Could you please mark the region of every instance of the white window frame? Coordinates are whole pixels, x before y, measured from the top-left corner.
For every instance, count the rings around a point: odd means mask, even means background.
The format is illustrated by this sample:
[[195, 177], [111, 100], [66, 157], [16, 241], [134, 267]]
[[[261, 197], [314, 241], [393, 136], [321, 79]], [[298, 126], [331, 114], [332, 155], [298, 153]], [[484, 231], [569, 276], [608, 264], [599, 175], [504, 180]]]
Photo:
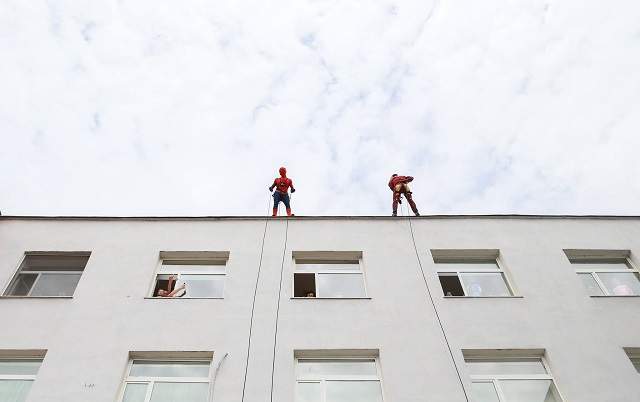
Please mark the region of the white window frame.
[[[633, 263], [629, 257], [623, 257], [613, 258], [604, 256], [600, 257], [599, 256], [581, 259], [571, 258], [570, 259], [571, 264], [574, 265], [575, 269], [577, 275], [590, 274], [603, 294], [601, 295], [590, 295], [590, 297], [638, 297], [639, 295], [617, 295], [611, 294], [598, 275], [600, 273], [630, 273], [640, 275], [640, 271], [637, 266]], [[623, 264], [628, 268], [612, 269], [579, 269], [580, 263]]]
[[[153, 299], [224, 299], [226, 288], [229, 252], [161, 252], [149, 291], [146, 298]], [[199, 272], [175, 270], [170, 274], [178, 275], [201, 276], [212, 276], [221, 277], [223, 282], [223, 290], [221, 296], [190, 297], [188, 290], [184, 296], [180, 297], [167, 297], [153, 296], [159, 275], [171, 275], [163, 271], [163, 266], [171, 267], [171, 264], [164, 264], [164, 261], [179, 261], [202, 262], [204, 264], [193, 264], [191, 265], [203, 267]], [[209, 266], [224, 267], [224, 273], [205, 268], [203, 268]], [[221, 256], [199, 256], [196, 255], [208, 253]], [[214, 261], [214, 264], [206, 264], [207, 261]], [[192, 254], [196, 256], [189, 256]]]
[[[150, 402], [155, 383], [207, 383], [211, 388], [211, 381], [212, 359], [194, 358], [130, 358], [126, 370], [126, 376], [123, 382], [118, 400], [119, 402], [123, 401], [126, 389], [128, 384], [146, 384], [147, 386], [144, 402]], [[208, 363], [209, 371], [207, 377], [143, 377], [131, 376], [130, 374], [134, 361], [155, 362], [164, 362], [168, 363], [175, 362], [197, 362]]]
[[[320, 384], [321, 388], [321, 402], [326, 402], [326, 383], [330, 381], [369, 382], [378, 382], [380, 386], [382, 402], [385, 402], [383, 380], [378, 357], [368, 357], [364, 356], [358, 357], [334, 357], [329, 356], [325, 357], [298, 357], [295, 359], [296, 366], [295, 370], [296, 374], [296, 389], [299, 383], [309, 383]], [[331, 362], [338, 361], [373, 361], [376, 367], [376, 376], [354, 376], [338, 375], [311, 377], [307, 377], [301, 378], [299, 370], [299, 362], [304, 360], [319, 361], [327, 361]]]
[[518, 374], [510, 375], [498, 374], [476, 375], [478, 374], [469, 375], [471, 383], [492, 383], [500, 402], [518, 402], [512, 401], [506, 399], [500, 383], [504, 380], [550, 380], [552, 392], [559, 402], [564, 401], [557, 387], [554, 379], [552, 375], [548, 364], [544, 356], [535, 357], [529, 356], [522, 356], [520, 357], [499, 357], [465, 358], [465, 363], [482, 362], [494, 362], [498, 363], [503, 362], [528, 360], [541, 362], [547, 374]]
[[[352, 265], [357, 268], [350, 270], [340, 270], [322, 269], [301, 271], [297, 270], [298, 264], [304, 265], [309, 264], [330, 266], [334, 264], [338, 264], [340, 260], [311, 260], [307, 261], [303, 260], [296, 260], [294, 257], [293, 262], [294, 268], [292, 278], [292, 286], [291, 293], [293, 299], [371, 299], [368, 295], [367, 283], [362, 258], [342, 260], [343, 265]], [[349, 274], [357, 274], [361, 275], [364, 291], [364, 296], [334, 297], [336, 296], [322, 296], [318, 284], [318, 274], [330, 274], [334, 275]], [[315, 297], [295, 296], [295, 274], [314, 274], [315, 288]]]
[[[457, 258], [454, 257], [450, 259], [435, 260], [434, 263], [438, 265], [437, 275], [440, 286], [440, 276], [454, 276], [450, 274], [455, 274], [460, 282], [463, 291], [466, 295], [460, 296], [448, 296], [443, 292], [443, 297], [450, 298], [505, 298], [518, 297], [509, 275], [499, 255], [495, 256], [479, 257], [473, 257], [461, 256]], [[466, 294], [466, 287], [464, 281], [462, 274], [481, 274], [484, 273], [495, 273], [500, 274], [510, 295], [504, 296], [471, 296]], [[466, 264], [472, 264], [476, 267], [467, 270], [442, 268], [449, 264], [447, 263]], [[478, 268], [477, 265], [487, 265], [487, 268]]]
[[[88, 263], [86, 263], [82, 270], [70, 271], [56, 271], [52, 270], [48, 271], [22, 271], [21, 268], [28, 256], [45, 256], [54, 258], [58, 256], [85, 256], [90, 258], [92, 252], [80, 251], [62, 251], [51, 252], [27, 251], [22, 256], [8, 283], [5, 286], [0, 297], [9, 298], [73, 298]], [[31, 294], [42, 274], [67, 275], [79, 275], [80, 277], [72, 294], [63, 296], [53, 295], [42, 295], [32, 296]], [[28, 295], [11, 295], [6, 293], [14, 286], [21, 274], [29, 275], [30, 274], [36, 274], [37, 276], [27, 294]]]

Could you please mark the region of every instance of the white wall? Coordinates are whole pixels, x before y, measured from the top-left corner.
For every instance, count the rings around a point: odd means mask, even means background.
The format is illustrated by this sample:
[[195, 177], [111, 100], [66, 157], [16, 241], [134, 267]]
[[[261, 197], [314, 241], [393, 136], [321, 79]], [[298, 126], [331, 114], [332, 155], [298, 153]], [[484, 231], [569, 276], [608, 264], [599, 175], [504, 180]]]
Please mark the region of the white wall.
[[[0, 285], [7, 285], [25, 251], [92, 251], [91, 256], [73, 299], [0, 299], [0, 311], [5, 323], [0, 334], [0, 349], [48, 349], [47, 355], [31, 392], [29, 402], [114, 402], [121, 386], [129, 351], [152, 350], [212, 350], [219, 357], [228, 352], [216, 384], [215, 401], [241, 401], [252, 305], [265, 225], [265, 219], [127, 220], [31, 220], [2, 217], [0, 221]], [[640, 298], [589, 298], [561, 249], [566, 248], [631, 249], [633, 259], [640, 250], [640, 219], [435, 218], [412, 219], [419, 255], [466, 387], [470, 385], [460, 350], [464, 348], [545, 348], [557, 385], [567, 402], [627, 402], [640, 399], [640, 378], [621, 348], [640, 345]], [[407, 220], [383, 218], [293, 219], [268, 220], [255, 311], [244, 402], [293, 402], [295, 384], [293, 351], [297, 349], [379, 349], [386, 402], [461, 402], [465, 399], [428, 295], [416, 257]], [[498, 248], [522, 298], [492, 299], [443, 299], [429, 248]], [[339, 250], [362, 251], [369, 300], [292, 300], [293, 250]], [[161, 250], [199, 250], [230, 251], [224, 300], [146, 299]], [[270, 398], [275, 321], [280, 296], [273, 394]]]

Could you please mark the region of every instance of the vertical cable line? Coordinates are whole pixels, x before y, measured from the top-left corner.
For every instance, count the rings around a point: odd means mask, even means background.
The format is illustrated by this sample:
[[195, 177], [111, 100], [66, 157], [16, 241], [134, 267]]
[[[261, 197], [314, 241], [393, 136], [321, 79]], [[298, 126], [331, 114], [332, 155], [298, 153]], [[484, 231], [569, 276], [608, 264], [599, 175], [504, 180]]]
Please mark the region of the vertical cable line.
[[469, 398], [462, 379], [461, 374], [454, 357], [451, 346], [446, 334], [443, 323], [441, 319], [428, 284], [416, 244], [412, 222], [412, 217], [407, 216], [409, 223], [413, 246], [419, 266], [420, 270], [425, 286], [427, 294], [433, 308], [447, 347], [455, 369], [462, 389], [467, 402], [469, 402]]
[[250, 322], [247, 348], [245, 368], [242, 391], [242, 396], [241, 401], [244, 401], [249, 361], [251, 345], [252, 334], [252, 330], [254, 319], [255, 304], [257, 295], [257, 291], [258, 287], [262, 264], [264, 249], [266, 235], [269, 218], [269, 213], [270, 200], [271, 196], [269, 196], [267, 206], [267, 213], [266, 215], [261, 247], [258, 270], [255, 283], [252, 304]]
[[289, 218], [287, 218], [286, 224], [284, 245], [281, 265], [278, 297], [276, 313], [273, 346], [272, 368], [271, 375], [270, 401], [273, 402], [274, 380], [276, 355], [277, 339], [278, 330], [279, 314], [281, 298], [283, 277], [283, 271], [286, 252], [288, 240], [288, 232]]

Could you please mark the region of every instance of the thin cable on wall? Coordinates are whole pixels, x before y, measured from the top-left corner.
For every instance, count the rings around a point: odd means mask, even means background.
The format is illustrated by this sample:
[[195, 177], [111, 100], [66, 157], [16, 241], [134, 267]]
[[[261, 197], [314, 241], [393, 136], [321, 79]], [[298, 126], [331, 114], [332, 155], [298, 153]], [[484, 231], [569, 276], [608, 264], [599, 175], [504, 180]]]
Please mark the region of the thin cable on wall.
[[255, 305], [257, 295], [257, 291], [261, 272], [267, 228], [269, 220], [269, 213], [268, 209], [270, 206], [270, 200], [271, 196], [268, 197], [267, 209], [260, 253], [258, 270], [255, 283], [252, 304], [249, 330], [247, 352], [246, 357], [244, 377], [243, 379], [242, 396], [241, 401], [244, 401], [245, 396], [246, 384], [250, 354], [251, 347], [252, 331], [254, 319]]
[[281, 265], [278, 297], [276, 313], [273, 346], [272, 368], [271, 377], [270, 401], [273, 402], [274, 381], [277, 340], [279, 318], [279, 314], [281, 298], [283, 277], [284, 263], [286, 254], [288, 239], [288, 231], [289, 219], [286, 220], [285, 237]]
[[425, 286], [427, 294], [431, 302], [431, 305], [434, 311], [445, 341], [447, 347], [455, 369], [462, 389], [467, 402], [469, 402], [469, 398], [463, 382], [461, 374], [457, 364], [449, 341], [446, 334], [443, 323], [441, 319], [431, 292], [429, 287], [416, 244], [412, 222], [412, 218], [408, 216], [409, 225], [414, 249]]

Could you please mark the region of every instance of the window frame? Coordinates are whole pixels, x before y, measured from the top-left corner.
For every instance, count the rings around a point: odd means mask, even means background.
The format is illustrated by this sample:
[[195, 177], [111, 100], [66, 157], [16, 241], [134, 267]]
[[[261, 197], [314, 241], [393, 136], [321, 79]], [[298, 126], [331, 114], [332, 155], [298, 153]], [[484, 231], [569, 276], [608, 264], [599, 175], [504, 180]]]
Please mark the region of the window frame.
[[536, 361], [540, 361], [547, 374], [513, 374], [509, 375], [501, 374], [468, 374], [471, 384], [478, 383], [491, 383], [495, 389], [499, 402], [518, 402], [507, 400], [501, 385], [501, 381], [517, 380], [530, 381], [543, 381], [547, 380], [551, 381], [550, 387], [558, 402], [565, 402], [559, 391], [545, 356], [540, 356], [514, 355], [512, 356], [500, 356], [492, 357], [488, 356], [478, 357], [465, 357], [464, 361], [467, 366], [471, 362], [477, 361], [494, 362], [503, 362], [527, 360]]
[[[24, 374], [20, 375], [16, 375], [0, 374], [0, 381], [21, 381], [30, 382], [32, 386], [37, 377], [37, 371], [36, 374], [30, 374], [28, 375]], [[44, 361], [44, 356], [40, 357], [34, 356], [30, 357], [20, 356], [7, 356], [9, 355], [0, 357], [0, 361], [35, 361], [40, 362], [40, 366], [38, 367], [38, 371], [39, 371]]]
[[[303, 357], [295, 357], [295, 387], [294, 394], [297, 395], [298, 384], [305, 383], [320, 384], [321, 390], [320, 402], [326, 402], [327, 389], [326, 384], [328, 382], [378, 382], [380, 387], [382, 402], [386, 401], [381, 369], [378, 356], [324, 356], [320, 357], [312, 356], [305, 356]], [[327, 376], [314, 378], [301, 378], [299, 368], [299, 363], [301, 360], [324, 361], [334, 362], [335, 361], [373, 361], [376, 368], [376, 379], [372, 376], [338, 375]]]
[[[444, 298], [519, 298], [515, 287], [512, 282], [508, 271], [499, 255], [494, 256], [480, 257], [472, 257], [460, 256], [456, 258], [446, 259], [434, 259], [434, 263], [438, 266], [436, 273], [437, 279]], [[461, 274], [481, 274], [488, 273], [500, 274], [510, 295], [502, 296], [488, 295], [472, 296], [467, 294], [463, 277]], [[462, 296], [446, 295], [440, 281], [441, 274], [444, 276], [456, 276], [460, 284], [465, 295]], [[440, 268], [441, 266], [445, 266], [450, 263], [463, 264], [485, 264], [496, 268], [488, 268], [484, 269], [480, 268], [471, 269], [467, 270]]]
[[[590, 275], [602, 293], [601, 295], [588, 295], [591, 297], [640, 297], [640, 294], [626, 295], [620, 295], [612, 294], [600, 278], [598, 274], [603, 273], [626, 273], [635, 274], [640, 284], [640, 271], [633, 261], [631, 259], [629, 255], [610, 256], [597, 254], [586, 257], [572, 257], [571, 255], [567, 255], [569, 261], [574, 267], [576, 275]], [[624, 264], [628, 268], [610, 269], [581, 269], [577, 268], [583, 263], [618, 264]]]
[[[83, 275], [89, 263], [92, 253], [88, 251], [25, 251], [22, 255], [15, 270], [13, 272], [9, 280], [2, 290], [1, 298], [29, 298], [31, 299], [46, 298], [69, 299], [74, 297]], [[87, 261], [82, 270], [68, 271], [57, 271], [53, 270], [49, 271], [22, 271], [22, 267], [26, 260], [30, 256], [44, 256], [51, 257], [78, 256], [87, 257]], [[43, 274], [66, 275], [81, 275], [71, 295], [40, 295], [32, 296], [31, 294], [35, 286]], [[26, 275], [33, 274], [37, 275], [27, 294], [28, 295], [11, 295], [6, 293], [15, 285], [19, 278], [22, 274]]]
[[[349, 300], [352, 299], [371, 299], [368, 292], [365, 270], [362, 256], [356, 259], [340, 259], [333, 260], [328, 258], [310, 259], [296, 259], [294, 255], [292, 259], [294, 268], [292, 273], [291, 290], [291, 299], [311, 299], [309, 300], [318, 299]], [[320, 296], [318, 274], [333, 274], [337, 275], [350, 274], [357, 274], [361, 276], [363, 285], [364, 295], [362, 296], [337, 297], [333, 296]], [[296, 274], [314, 274], [315, 288], [316, 297], [295, 296], [295, 278]], [[354, 265], [355, 269], [337, 271], [328, 269], [322, 269], [311, 271], [297, 271], [298, 264], [304, 265], [305, 264], [326, 265], [328, 266], [338, 264], [341, 262], [345, 265]]]
[[[226, 290], [228, 272], [228, 252], [226, 257], [206, 256], [197, 257], [171, 256], [171, 254], [178, 253], [192, 253], [190, 252], [161, 252], [159, 257], [149, 290], [145, 298], [154, 300], [161, 299], [224, 299]], [[224, 266], [224, 273], [214, 272], [209, 272], [205, 269], [201, 272], [182, 272], [177, 270], [172, 273], [178, 275], [201, 276], [211, 276], [222, 277], [223, 287], [221, 296], [209, 296], [189, 297], [188, 293], [181, 297], [166, 297], [154, 296], [156, 286], [159, 275], [172, 275], [167, 273], [163, 272], [164, 261], [188, 261], [192, 262], [203, 261], [210, 261], [223, 262], [216, 264], [192, 264], [190, 265], [203, 267], [210, 266]], [[166, 264], [167, 268], [172, 264]], [[168, 256], [163, 257], [163, 253]], [[196, 254], [201, 252], [192, 252]], [[221, 252], [212, 252], [218, 254]], [[177, 266], [181, 264], [174, 264]]]
[[[211, 379], [213, 359], [201, 358], [178, 357], [164, 358], [159, 357], [143, 358], [136, 358], [130, 357], [126, 367], [125, 376], [118, 397], [118, 402], [123, 402], [126, 390], [128, 384], [147, 384], [144, 402], [150, 402], [153, 390], [156, 383], [207, 383], [209, 386], [209, 393], [211, 388]], [[130, 375], [134, 361], [157, 362], [199, 362], [208, 363], [209, 372], [207, 377], [140, 377]]]

